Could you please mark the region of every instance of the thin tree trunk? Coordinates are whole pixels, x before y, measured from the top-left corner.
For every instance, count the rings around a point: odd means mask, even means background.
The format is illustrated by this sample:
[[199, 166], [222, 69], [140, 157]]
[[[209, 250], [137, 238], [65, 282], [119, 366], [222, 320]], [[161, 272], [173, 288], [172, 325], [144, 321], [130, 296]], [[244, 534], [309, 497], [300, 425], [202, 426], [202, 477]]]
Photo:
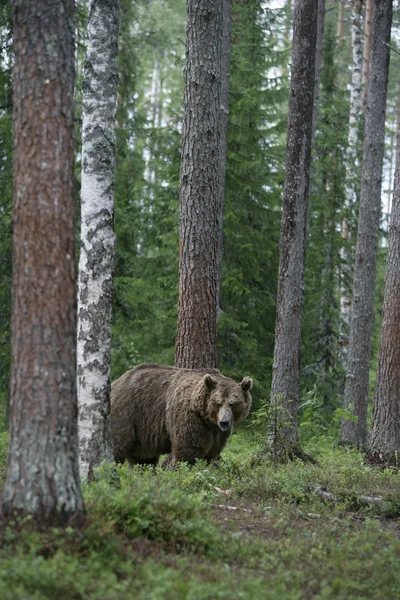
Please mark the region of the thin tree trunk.
[[317, 20], [318, 0], [296, 0], [294, 10], [294, 24], [292, 54], [292, 67], [286, 155], [286, 178], [283, 196], [283, 208], [280, 243], [280, 259], [278, 285], [276, 326], [273, 373], [271, 392], [272, 401], [278, 405], [284, 406], [290, 414], [292, 422], [286, 433], [287, 440], [297, 440], [298, 430], [297, 423], [298, 403], [300, 388], [300, 358], [304, 271], [306, 218], [308, 199], [312, 126]]
[[[345, 206], [349, 208], [354, 206], [356, 201], [356, 184], [359, 165], [358, 158], [359, 120], [361, 109], [361, 82], [362, 60], [361, 27], [362, 0], [352, 0], [351, 26], [352, 36], [352, 73], [350, 93], [350, 100], [348, 145], [346, 155], [346, 163]], [[350, 323], [351, 301], [349, 284], [352, 271], [351, 258], [345, 248], [342, 253], [343, 267], [343, 278], [341, 290], [341, 299], [340, 303], [342, 323], [342, 338], [343, 356], [347, 357], [349, 323]], [[342, 235], [345, 240], [349, 240], [349, 232], [348, 223], [344, 220], [342, 224]]]
[[374, 463], [378, 462], [398, 464], [400, 449], [400, 405], [399, 401], [400, 391], [400, 131], [397, 136], [397, 149], [392, 212], [390, 223], [388, 255], [387, 260], [381, 335], [372, 424], [369, 440], [368, 456]]
[[110, 402], [110, 350], [113, 276], [115, 238], [113, 228], [115, 172], [115, 135], [114, 130], [117, 96], [118, 70], [117, 64], [119, 20], [119, 0], [92, 0], [89, 8], [88, 39], [83, 86], [82, 178], [81, 197], [81, 248], [79, 266], [78, 325], [78, 379], [80, 471], [83, 478], [91, 477], [93, 467], [98, 466], [101, 460], [112, 457], [107, 440], [106, 425]]
[[220, 181], [218, 207], [218, 243], [217, 266], [217, 301], [219, 306], [222, 274], [223, 242], [223, 229], [224, 215], [225, 193], [225, 182], [227, 151], [228, 122], [229, 116], [229, 85], [231, 42], [232, 4], [232, 0], [223, 0], [223, 25], [221, 55], [221, 95], [220, 118], [220, 161], [219, 165], [220, 173]]
[[183, 133], [180, 200], [180, 272], [177, 332], [175, 354], [175, 366], [190, 368], [215, 367], [217, 362], [216, 351], [217, 275], [219, 198], [220, 176], [219, 160], [220, 154], [221, 59], [222, 29], [222, 3], [214, 0], [187, 0], [187, 28]]
[[352, 410], [359, 420], [355, 423], [351, 420], [343, 421], [341, 425], [341, 442], [365, 446], [367, 435], [367, 412], [371, 343], [377, 255], [381, 209], [381, 188], [384, 144], [386, 101], [390, 53], [389, 48], [392, 17], [392, 0], [376, 0], [373, 18], [370, 73], [369, 81], [363, 157], [357, 244], [354, 271], [352, 317], [351, 315], [348, 361], [344, 398], [344, 407]]
[[314, 91], [313, 112], [313, 124], [312, 139], [314, 143], [318, 114], [319, 105], [320, 87], [322, 64], [323, 40], [326, 0], [318, 0], [318, 10], [317, 31], [316, 46], [315, 69]]
[[3, 512], [6, 517], [13, 517], [15, 513], [32, 516], [40, 524], [63, 524], [84, 510], [78, 468], [78, 458], [76, 382], [76, 307], [74, 205], [73, 104], [74, 76], [74, 0], [37, 0], [33, 2], [13, 0], [14, 36], [14, 169], [12, 361], [9, 444], [7, 470], [3, 498]]
[[365, 111], [367, 100], [367, 95], [369, 72], [370, 59], [371, 39], [372, 26], [373, 12], [375, 0], [367, 0], [366, 7], [365, 17], [364, 36], [363, 57], [362, 80], [362, 106], [364, 111]]
[[337, 32], [337, 36], [338, 42], [342, 42], [344, 37], [344, 6], [345, 0], [338, 0], [338, 13]]

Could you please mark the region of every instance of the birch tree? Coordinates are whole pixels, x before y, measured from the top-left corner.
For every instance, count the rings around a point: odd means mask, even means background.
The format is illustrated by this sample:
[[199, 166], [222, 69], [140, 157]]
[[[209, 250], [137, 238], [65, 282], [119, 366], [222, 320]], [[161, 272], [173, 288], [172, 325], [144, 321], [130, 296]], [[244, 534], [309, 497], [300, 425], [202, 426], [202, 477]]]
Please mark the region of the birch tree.
[[[346, 195], [345, 204], [346, 208], [352, 210], [356, 201], [356, 186], [358, 167], [359, 120], [361, 109], [361, 79], [363, 59], [362, 50], [361, 23], [362, 0], [352, 0], [351, 7], [352, 60], [351, 76], [348, 144], [346, 154]], [[341, 310], [344, 354], [347, 354], [348, 335], [351, 301], [350, 295], [351, 283], [351, 258], [345, 250], [342, 252], [343, 264], [343, 278], [341, 294]], [[349, 237], [349, 226], [345, 219], [342, 224], [342, 235], [346, 241]]]
[[14, 170], [12, 355], [9, 444], [6, 478], [3, 495], [3, 512], [5, 516], [30, 515], [39, 523], [61, 525], [84, 511], [78, 468], [76, 377], [76, 292], [75, 269], [73, 113], [74, 67], [74, 0], [38, 0], [34, 2], [13, 0], [13, 35], [14, 57], [13, 86], [14, 110]]
[[187, 0], [187, 27], [184, 102], [184, 114], [181, 171], [180, 204], [180, 249], [178, 319], [175, 353], [175, 366], [190, 368], [215, 367], [217, 359], [216, 354], [217, 265], [218, 247], [218, 203], [221, 178], [219, 165], [220, 147], [221, 65], [222, 19], [222, 1], [208, 0]]
[[294, 19], [289, 114], [286, 154], [286, 178], [283, 196], [283, 207], [280, 243], [280, 256], [276, 316], [274, 359], [271, 392], [272, 401], [285, 407], [290, 414], [292, 422], [285, 435], [289, 441], [296, 441], [298, 434], [298, 402], [300, 390], [300, 367], [301, 325], [303, 296], [306, 219], [308, 200], [312, 127], [318, 0], [296, 0], [294, 8]]
[[400, 131], [397, 138], [396, 168], [394, 182], [393, 203], [389, 231], [389, 242], [386, 272], [380, 348], [374, 402], [373, 415], [368, 447], [368, 457], [374, 463], [390, 463], [397, 464], [400, 451], [400, 406], [399, 402], [400, 390], [400, 227]]
[[344, 397], [344, 407], [352, 411], [357, 418], [357, 423], [351, 420], [343, 421], [341, 425], [341, 442], [364, 446], [367, 440], [367, 411], [374, 297], [375, 289], [376, 267], [381, 209], [381, 189], [384, 145], [386, 102], [390, 53], [389, 49], [392, 17], [392, 0], [375, 0], [371, 40], [370, 68], [366, 115], [358, 225], [358, 232], [354, 270], [352, 312], [350, 326], [348, 361]]
[[119, 0], [91, 0], [88, 21], [88, 37], [83, 84], [82, 165], [81, 200], [81, 236], [79, 270], [78, 316], [78, 380], [80, 472], [83, 478], [91, 477], [93, 467], [110, 456], [106, 427], [110, 398], [110, 350], [113, 272], [114, 264], [114, 232], [115, 138], [114, 127], [117, 97], [118, 69], [117, 65], [119, 20]]

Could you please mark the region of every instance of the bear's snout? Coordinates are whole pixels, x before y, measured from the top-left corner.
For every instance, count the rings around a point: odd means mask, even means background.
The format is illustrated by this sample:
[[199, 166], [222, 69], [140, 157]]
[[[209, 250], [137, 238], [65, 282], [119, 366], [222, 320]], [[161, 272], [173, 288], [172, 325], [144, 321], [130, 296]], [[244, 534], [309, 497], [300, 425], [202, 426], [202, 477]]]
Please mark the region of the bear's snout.
[[226, 408], [222, 408], [219, 412], [218, 417], [218, 425], [220, 429], [224, 432], [228, 431], [230, 429], [232, 420], [232, 412], [231, 410]]

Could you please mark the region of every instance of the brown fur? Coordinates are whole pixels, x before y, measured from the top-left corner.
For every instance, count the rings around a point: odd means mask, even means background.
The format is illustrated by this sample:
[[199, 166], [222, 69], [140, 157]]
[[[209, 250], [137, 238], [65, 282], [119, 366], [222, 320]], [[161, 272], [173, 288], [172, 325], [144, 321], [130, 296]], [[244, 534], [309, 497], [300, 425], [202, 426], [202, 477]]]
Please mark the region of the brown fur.
[[192, 370], [161, 366], [149, 363], [140, 365], [129, 371], [112, 384], [110, 425], [115, 461], [122, 462], [126, 459], [132, 463], [156, 464], [161, 454], [171, 453], [170, 465], [180, 460], [191, 463], [200, 458], [210, 461], [218, 457], [232, 432], [233, 426], [246, 417], [250, 409], [252, 380], [247, 377], [239, 384], [224, 376], [217, 370]]

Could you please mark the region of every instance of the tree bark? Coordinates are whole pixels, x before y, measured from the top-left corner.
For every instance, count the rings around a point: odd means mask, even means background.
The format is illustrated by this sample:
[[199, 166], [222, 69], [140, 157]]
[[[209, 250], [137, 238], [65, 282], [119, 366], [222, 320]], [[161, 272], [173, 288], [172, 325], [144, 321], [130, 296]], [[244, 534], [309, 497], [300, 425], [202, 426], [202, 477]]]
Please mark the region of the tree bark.
[[342, 42], [344, 37], [344, 6], [345, 0], [338, 0], [338, 11], [337, 32], [337, 36], [338, 42]]
[[14, 164], [12, 362], [9, 445], [7, 469], [3, 498], [4, 516], [30, 515], [40, 524], [62, 524], [83, 511], [78, 468], [76, 380], [76, 294], [75, 269], [73, 117], [74, 63], [74, 0], [37, 0], [33, 2], [13, 0], [14, 45]]
[[83, 478], [91, 477], [92, 470], [104, 459], [111, 458], [111, 452], [108, 446], [106, 423], [110, 408], [110, 357], [112, 302], [112, 288], [115, 250], [115, 237], [113, 229], [114, 214], [115, 160], [115, 134], [114, 129], [117, 99], [118, 69], [117, 65], [119, 20], [119, 0], [92, 0], [89, 9], [87, 47], [83, 83], [82, 181], [81, 190], [81, 235], [79, 271], [78, 318], [78, 385], [80, 473]]
[[[346, 195], [345, 202], [346, 207], [353, 207], [356, 201], [356, 183], [359, 164], [358, 163], [359, 120], [361, 109], [361, 83], [362, 61], [361, 28], [361, 22], [362, 0], [352, 0], [351, 26], [352, 38], [352, 74], [350, 92], [350, 101], [348, 143], [346, 154], [346, 180], [345, 191]], [[352, 271], [351, 258], [344, 248], [342, 253], [343, 267], [343, 277], [340, 303], [342, 323], [342, 341], [343, 355], [347, 359], [348, 335], [351, 307], [351, 291], [349, 287]], [[344, 239], [349, 240], [349, 232], [348, 223], [344, 220], [342, 224], [342, 235]]]
[[217, 311], [220, 301], [220, 292], [222, 276], [223, 240], [224, 207], [225, 201], [225, 182], [227, 151], [228, 122], [229, 118], [229, 81], [230, 67], [231, 45], [232, 5], [232, 0], [223, 0], [223, 25], [221, 55], [221, 95], [220, 118], [220, 156], [219, 160], [220, 178], [220, 183], [218, 197], [218, 239], [217, 262]]
[[366, 7], [365, 17], [364, 36], [363, 57], [362, 80], [362, 106], [364, 111], [365, 111], [367, 100], [367, 93], [369, 73], [370, 57], [371, 39], [373, 12], [375, 0], [367, 0]]
[[313, 113], [313, 122], [312, 139], [314, 143], [318, 114], [319, 105], [320, 87], [322, 64], [323, 40], [326, 0], [318, 0], [317, 36], [316, 41], [315, 73], [314, 86]]
[[400, 299], [400, 131], [397, 136], [397, 143], [396, 166], [394, 182], [393, 205], [390, 223], [388, 255], [387, 261], [381, 335], [373, 414], [368, 450], [368, 456], [374, 463], [379, 462], [397, 464], [400, 451]]
[[189, 368], [216, 367], [216, 346], [218, 223], [218, 210], [219, 190], [221, 178], [219, 165], [220, 149], [221, 63], [222, 23], [222, 3], [214, 0], [187, 0], [187, 28], [183, 133], [180, 199], [180, 271], [177, 332], [175, 354], [175, 366]]
[[311, 147], [317, 19], [318, 0], [297, 0], [294, 9], [294, 24], [292, 54], [292, 68], [286, 154], [286, 178], [283, 196], [283, 208], [280, 243], [280, 258], [277, 299], [277, 310], [273, 372], [271, 392], [272, 401], [284, 407], [290, 414], [292, 423], [285, 434], [288, 440], [296, 441], [298, 433], [297, 418], [300, 381], [301, 320], [302, 316], [306, 219], [308, 199]]
[[358, 226], [358, 234], [354, 272], [352, 313], [350, 327], [348, 363], [344, 396], [344, 407], [354, 412], [358, 419], [356, 423], [350, 420], [341, 423], [341, 442], [364, 446], [367, 439], [367, 412], [371, 343], [377, 255], [381, 209], [381, 190], [384, 144], [386, 102], [390, 51], [389, 49], [392, 17], [392, 0], [376, 0], [374, 9], [371, 44], [370, 69], [364, 143]]

